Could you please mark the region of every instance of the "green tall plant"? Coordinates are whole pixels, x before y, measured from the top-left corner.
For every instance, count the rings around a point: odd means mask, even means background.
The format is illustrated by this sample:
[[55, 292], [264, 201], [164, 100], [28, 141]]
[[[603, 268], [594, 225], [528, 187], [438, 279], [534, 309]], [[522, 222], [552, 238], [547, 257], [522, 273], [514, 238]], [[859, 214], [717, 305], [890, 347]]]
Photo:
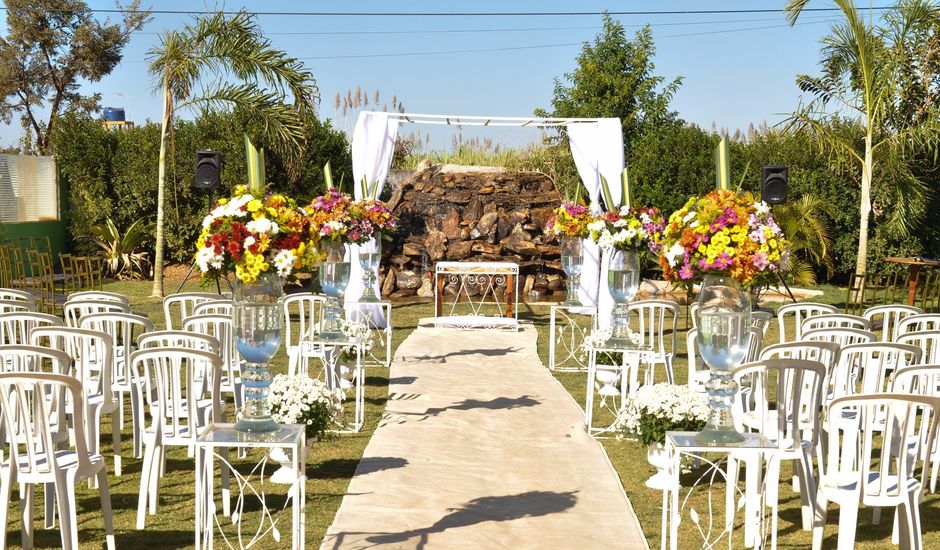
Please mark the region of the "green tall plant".
[[[802, 90], [812, 95], [812, 100], [798, 109], [791, 118], [792, 123], [810, 128], [822, 146], [857, 163], [861, 170], [859, 237], [855, 273], [866, 273], [868, 250], [869, 226], [872, 209], [872, 187], [875, 182], [887, 186], [894, 182], [892, 213], [886, 220], [899, 235], [907, 234], [917, 222], [915, 205], [922, 202], [927, 190], [911, 171], [910, 159], [918, 152], [931, 151], [935, 154], [940, 143], [940, 124], [936, 115], [902, 128], [892, 127], [889, 115], [900, 100], [902, 75], [909, 71], [905, 57], [899, 54], [912, 31], [937, 18], [937, 9], [924, 0], [901, 1], [889, 15], [887, 24], [875, 26], [870, 15], [866, 24], [864, 11], [858, 9], [853, 0], [834, 0], [845, 19], [835, 25], [822, 42], [821, 61], [824, 75], [817, 77], [799, 75], [797, 81]], [[834, 130], [833, 118], [854, 113], [864, 132], [863, 142], [859, 144]], [[785, 9], [789, 23], [793, 25], [810, 0], [788, 0]], [[830, 108], [834, 102], [838, 109]]]
[[[241, 10], [230, 17], [222, 13], [197, 18], [179, 30], [165, 31], [159, 45], [148, 52], [150, 63], [149, 70], [161, 92], [163, 109], [158, 175], [158, 187], [153, 296], [163, 296], [164, 224], [164, 206], [167, 148], [171, 146], [169, 137], [176, 111], [183, 109], [240, 109], [259, 120], [269, 141], [282, 146], [285, 150], [302, 148], [304, 136], [303, 115], [313, 104], [318, 94], [314, 79], [301, 62], [272, 47], [269, 40], [265, 38], [254, 17]], [[285, 103], [287, 96], [291, 96], [293, 104]]]
[[147, 259], [147, 253], [139, 249], [152, 229], [152, 224], [148, 224], [139, 219], [130, 225], [122, 235], [111, 218], [106, 218], [105, 223], [90, 228], [94, 241], [102, 250], [105, 256], [108, 270], [111, 275], [117, 278], [142, 278], [147, 276], [150, 265]]
[[798, 285], [811, 285], [816, 283], [815, 266], [822, 266], [830, 276], [834, 268], [831, 253], [833, 242], [832, 234], [825, 219], [821, 214], [828, 211], [828, 206], [820, 197], [807, 194], [785, 204], [774, 207], [773, 214], [775, 220], [790, 243], [790, 261], [785, 276]]

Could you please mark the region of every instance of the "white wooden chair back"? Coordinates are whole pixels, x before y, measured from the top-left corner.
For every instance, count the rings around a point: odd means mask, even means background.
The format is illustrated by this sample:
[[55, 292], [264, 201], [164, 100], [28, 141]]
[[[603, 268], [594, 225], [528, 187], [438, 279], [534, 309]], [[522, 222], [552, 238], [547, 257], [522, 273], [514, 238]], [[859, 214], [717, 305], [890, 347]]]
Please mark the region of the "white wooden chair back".
[[120, 303], [130, 306], [129, 298], [126, 296], [118, 293], [98, 290], [91, 290], [89, 291], [82, 291], [69, 294], [67, 298], [67, 302], [80, 301], [106, 301]]
[[[151, 429], [156, 435], [158, 443], [167, 439], [194, 439], [208, 423], [221, 421], [221, 400], [219, 391], [221, 370], [221, 360], [217, 354], [199, 350], [179, 348], [152, 348], [135, 351], [131, 357], [132, 368], [145, 385], [145, 394], [151, 415]], [[210, 373], [209, 393], [204, 393], [202, 384], [197, 383], [195, 375], [199, 372]], [[211, 416], [207, 418], [199, 416], [202, 410], [207, 410]], [[207, 399], [211, 401], [208, 407], [204, 406]]]
[[[777, 311], [778, 325], [780, 333], [779, 343], [783, 343], [793, 341], [798, 341], [802, 339], [802, 332], [801, 327], [804, 320], [817, 315], [830, 314], [839, 313], [836, 307], [826, 304], [811, 302], [800, 302], [782, 305]], [[787, 336], [786, 322], [788, 317], [793, 317], [794, 321], [794, 333], [792, 337]]]
[[912, 315], [918, 315], [924, 313], [922, 309], [918, 307], [898, 304], [890, 304], [870, 307], [863, 312], [862, 316], [871, 322], [871, 330], [879, 334], [882, 342], [894, 341], [899, 321]]
[[0, 313], [25, 312], [31, 312], [36, 311], [35, 303], [30, 303], [23, 300], [0, 300]]
[[900, 344], [907, 344], [919, 347], [923, 351], [922, 363], [929, 364], [940, 363], [940, 330], [933, 330], [929, 331], [910, 332], [897, 335], [896, 342]]
[[[733, 377], [738, 383], [750, 378], [752, 409], [751, 416], [756, 422], [752, 425], [760, 433], [775, 441], [779, 450], [796, 451], [802, 449], [804, 440], [815, 447], [819, 434], [819, 416], [826, 368], [821, 362], [796, 359], [772, 359], [745, 364], [734, 370]], [[736, 426], [740, 431], [745, 428], [741, 415], [735, 415]], [[771, 397], [771, 388], [776, 388], [775, 398]]]
[[56, 326], [63, 326], [63, 321], [59, 317], [47, 314], [32, 312], [18, 312], [14, 313], [6, 313], [0, 314], [0, 343], [5, 344], [30, 344], [30, 334], [32, 330], [39, 327]]
[[838, 344], [842, 349], [846, 346], [854, 344], [874, 342], [877, 338], [875, 334], [866, 330], [850, 328], [824, 328], [822, 329], [816, 329], [802, 334], [801, 341], [812, 342], [832, 342]]
[[217, 300], [219, 299], [197, 303], [193, 308], [192, 313], [193, 316], [204, 315], [225, 315], [230, 316], [233, 314], [234, 306], [234, 301], [227, 299]]
[[804, 320], [801, 326], [801, 333], [804, 334], [813, 330], [828, 328], [853, 328], [863, 330], [870, 330], [870, 322], [863, 317], [854, 315], [844, 314], [824, 314], [814, 316]]
[[895, 331], [895, 339], [906, 333], [914, 332], [935, 331], [940, 331], [940, 313], [934, 313], [928, 314], [923, 314], [909, 315], [898, 321]]
[[[13, 373], [0, 373], [0, 407], [6, 432], [9, 436], [11, 460], [16, 464], [16, 477], [26, 483], [54, 481], [63, 442], [58, 434], [62, 433], [67, 421], [66, 403], [73, 403], [71, 427], [75, 430], [74, 446], [78, 468], [87, 471], [90, 465], [86, 443], [84, 415], [84, 398], [80, 381], [66, 374], [17, 372]], [[69, 360], [60, 351], [48, 350], [54, 354], [61, 354], [60, 361]]]
[[72, 370], [70, 374], [80, 381], [86, 398], [98, 395], [102, 396], [104, 403], [111, 403], [113, 399], [112, 386], [113, 354], [113, 341], [110, 335], [103, 332], [71, 327], [54, 326], [36, 328], [30, 334], [30, 345], [38, 346], [45, 342], [49, 348], [64, 352], [71, 360]]
[[3, 372], [28, 373], [35, 373], [44, 372], [58, 374], [69, 375], [71, 367], [71, 359], [64, 353], [50, 348], [21, 344], [15, 345], [0, 345], [0, 366]]
[[220, 300], [222, 296], [218, 294], [199, 292], [186, 292], [166, 296], [163, 300], [163, 307], [165, 319], [165, 330], [172, 330], [182, 328], [185, 319], [193, 315], [193, 310], [196, 304], [204, 302]]
[[80, 327], [82, 318], [87, 315], [102, 313], [130, 313], [130, 308], [127, 304], [116, 301], [87, 299], [87, 300], [68, 301], [64, 306], [64, 315], [66, 326], [76, 327]]

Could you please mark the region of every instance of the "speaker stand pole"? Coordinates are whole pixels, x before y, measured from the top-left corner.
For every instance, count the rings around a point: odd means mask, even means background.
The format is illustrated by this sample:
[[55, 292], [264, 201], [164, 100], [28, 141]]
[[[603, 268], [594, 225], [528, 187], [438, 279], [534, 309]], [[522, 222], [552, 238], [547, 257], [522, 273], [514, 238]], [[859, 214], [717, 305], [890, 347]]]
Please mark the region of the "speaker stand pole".
[[786, 290], [788, 295], [793, 303], [797, 303], [797, 300], [786, 282], [778, 270], [776, 273], [779, 282]]

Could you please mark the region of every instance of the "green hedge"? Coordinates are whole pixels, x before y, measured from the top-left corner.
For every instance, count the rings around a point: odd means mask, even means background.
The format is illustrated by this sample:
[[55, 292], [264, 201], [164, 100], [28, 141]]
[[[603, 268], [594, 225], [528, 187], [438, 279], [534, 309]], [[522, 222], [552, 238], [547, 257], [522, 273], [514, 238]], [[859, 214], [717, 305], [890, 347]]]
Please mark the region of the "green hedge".
[[[160, 130], [159, 124], [147, 123], [126, 131], [109, 131], [90, 118], [69, 114], [60, 121], [54, 140], [54, 152], [60, 172], [69, 184], [71, 207], [69, 231], [74, 249], [84, 252], [95, 250], [88, 228], [110, 216], [121, 230], [138, 219], [155, 221]], [[243, 134], [255, 135], [247, 118], [234, 114], [209, 113], [191, 121], [178, 121], [174, 129], [175, 157], [168, 158], [165, 211], [167, 258], [184, 263], [190, 261], [194, 242], [209, 201], [229, 192], [235, 185], [246, 182]], [[329, 123], [311, 119], [308, 125], [307, 150], [292, 178], [280, 156], [266, 149], [267, 178], [274, 190], [286, 192], [301, 200], [307, 200], [323, 192], [322, 166], [330, 160], [337, 182], [343, 174], [347, 183], [352, 181], [349, 147], [344, 134], [332, 128]], [[219, 150], [223, 156], [223, 188], [215, 191], [201, 191], [193, 188], [195, 150]], [[153, 248], [152, 238], [145, 245]]]

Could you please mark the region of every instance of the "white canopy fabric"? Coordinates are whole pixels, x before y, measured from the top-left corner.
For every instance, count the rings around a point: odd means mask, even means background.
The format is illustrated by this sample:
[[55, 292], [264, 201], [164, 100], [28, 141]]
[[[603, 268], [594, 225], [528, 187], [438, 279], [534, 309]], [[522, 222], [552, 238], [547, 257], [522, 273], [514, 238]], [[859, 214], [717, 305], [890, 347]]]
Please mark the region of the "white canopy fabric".
[[[376, 197], [380, 196], [384, 186], [392, 160], [399, 124], [398, 119], [390, 118], [387, 112], [362, 112], [359, 116], [354, 130], [352, 142], [353, 186], [356, 199], [369, 198], [363, 196], [362, 182], [364, 178], [368, 186], [378, 181], [375, 193]], [[363, 273], [358, 261], [360, 245], [351, 245], [350, 250], [350, 281], [345, 293], [345, 302], [355, 302], [361, 298], [364, 290], [362, 278]], [[346, 307], [347, 320], [363, 322], [366, 315], [365, 309], [369, 309], [368, 317], [377, 328], [383, 328], [387, 325], [383, 309], [378, 306], [361, 304], [355, 308]], [[373, 241], [360, 246], [373, 251], [377, 244]], [[377, 276], [374, 288], [376, 296], [380, 296], [380, 283]]]
[[[592, 211], [597, 214], [603, 210], [600, 204], [601, 175], [607, 180], [613, 201], [618, 204], [621, 198], [620, 176], [624, 166], [623, 138], [620, 120], [615, 118], [598, 119], [594, 124], [574, 124], [567, 127], [570, 147], [579, 174], [588, 192]], [[609, 328], [614, 303], [606, 285], [608, 260], [606, 255], [601, 262], [599, 247], [594, 243], [586, 240], [583, 247], [584, 260], [579, 291], [579, 297], [584, 304], [598, 305], [598, 321], [601, 328]], [[605, 205], [610, 209], [614, 205]]]
[[[566, 127], [572, 152], [579, 174], [589, 194], [592, 211], [600, 212], [599, 198], [602, 174], [608, 180], [615, 202], [620, 200], [619, 178], [624, 166], [622, 130], [620, 119], [494, 117], [371, 112], [359, 113], [352, 141], [352, 159], [356, 199], [361, 198], [361, 181], [364, 175], [369, 183], [378, 181], [380, 194], [390, 167], [399, 124], [404, 123], [471, 126]], [[584, 264], [580, 280], [579, 297], [584, 305], [597, 306], [603, 327], [609, 326], [613, 302], [606, 287], [606, 265], [601, 265], [598, 247], [592, 242], [584, 241]], [[358, 246], [351, 248], [351, 267], [350, 282], [345, 295], [346, 302], [355, 302], [362, 294], [362, 274], [358, 262]], [[362, 319], [360, 313], [347, 308], [347, 318], [354, 320]], [[384, 321], [381, 309], [372, 312], [372, 319]]]

